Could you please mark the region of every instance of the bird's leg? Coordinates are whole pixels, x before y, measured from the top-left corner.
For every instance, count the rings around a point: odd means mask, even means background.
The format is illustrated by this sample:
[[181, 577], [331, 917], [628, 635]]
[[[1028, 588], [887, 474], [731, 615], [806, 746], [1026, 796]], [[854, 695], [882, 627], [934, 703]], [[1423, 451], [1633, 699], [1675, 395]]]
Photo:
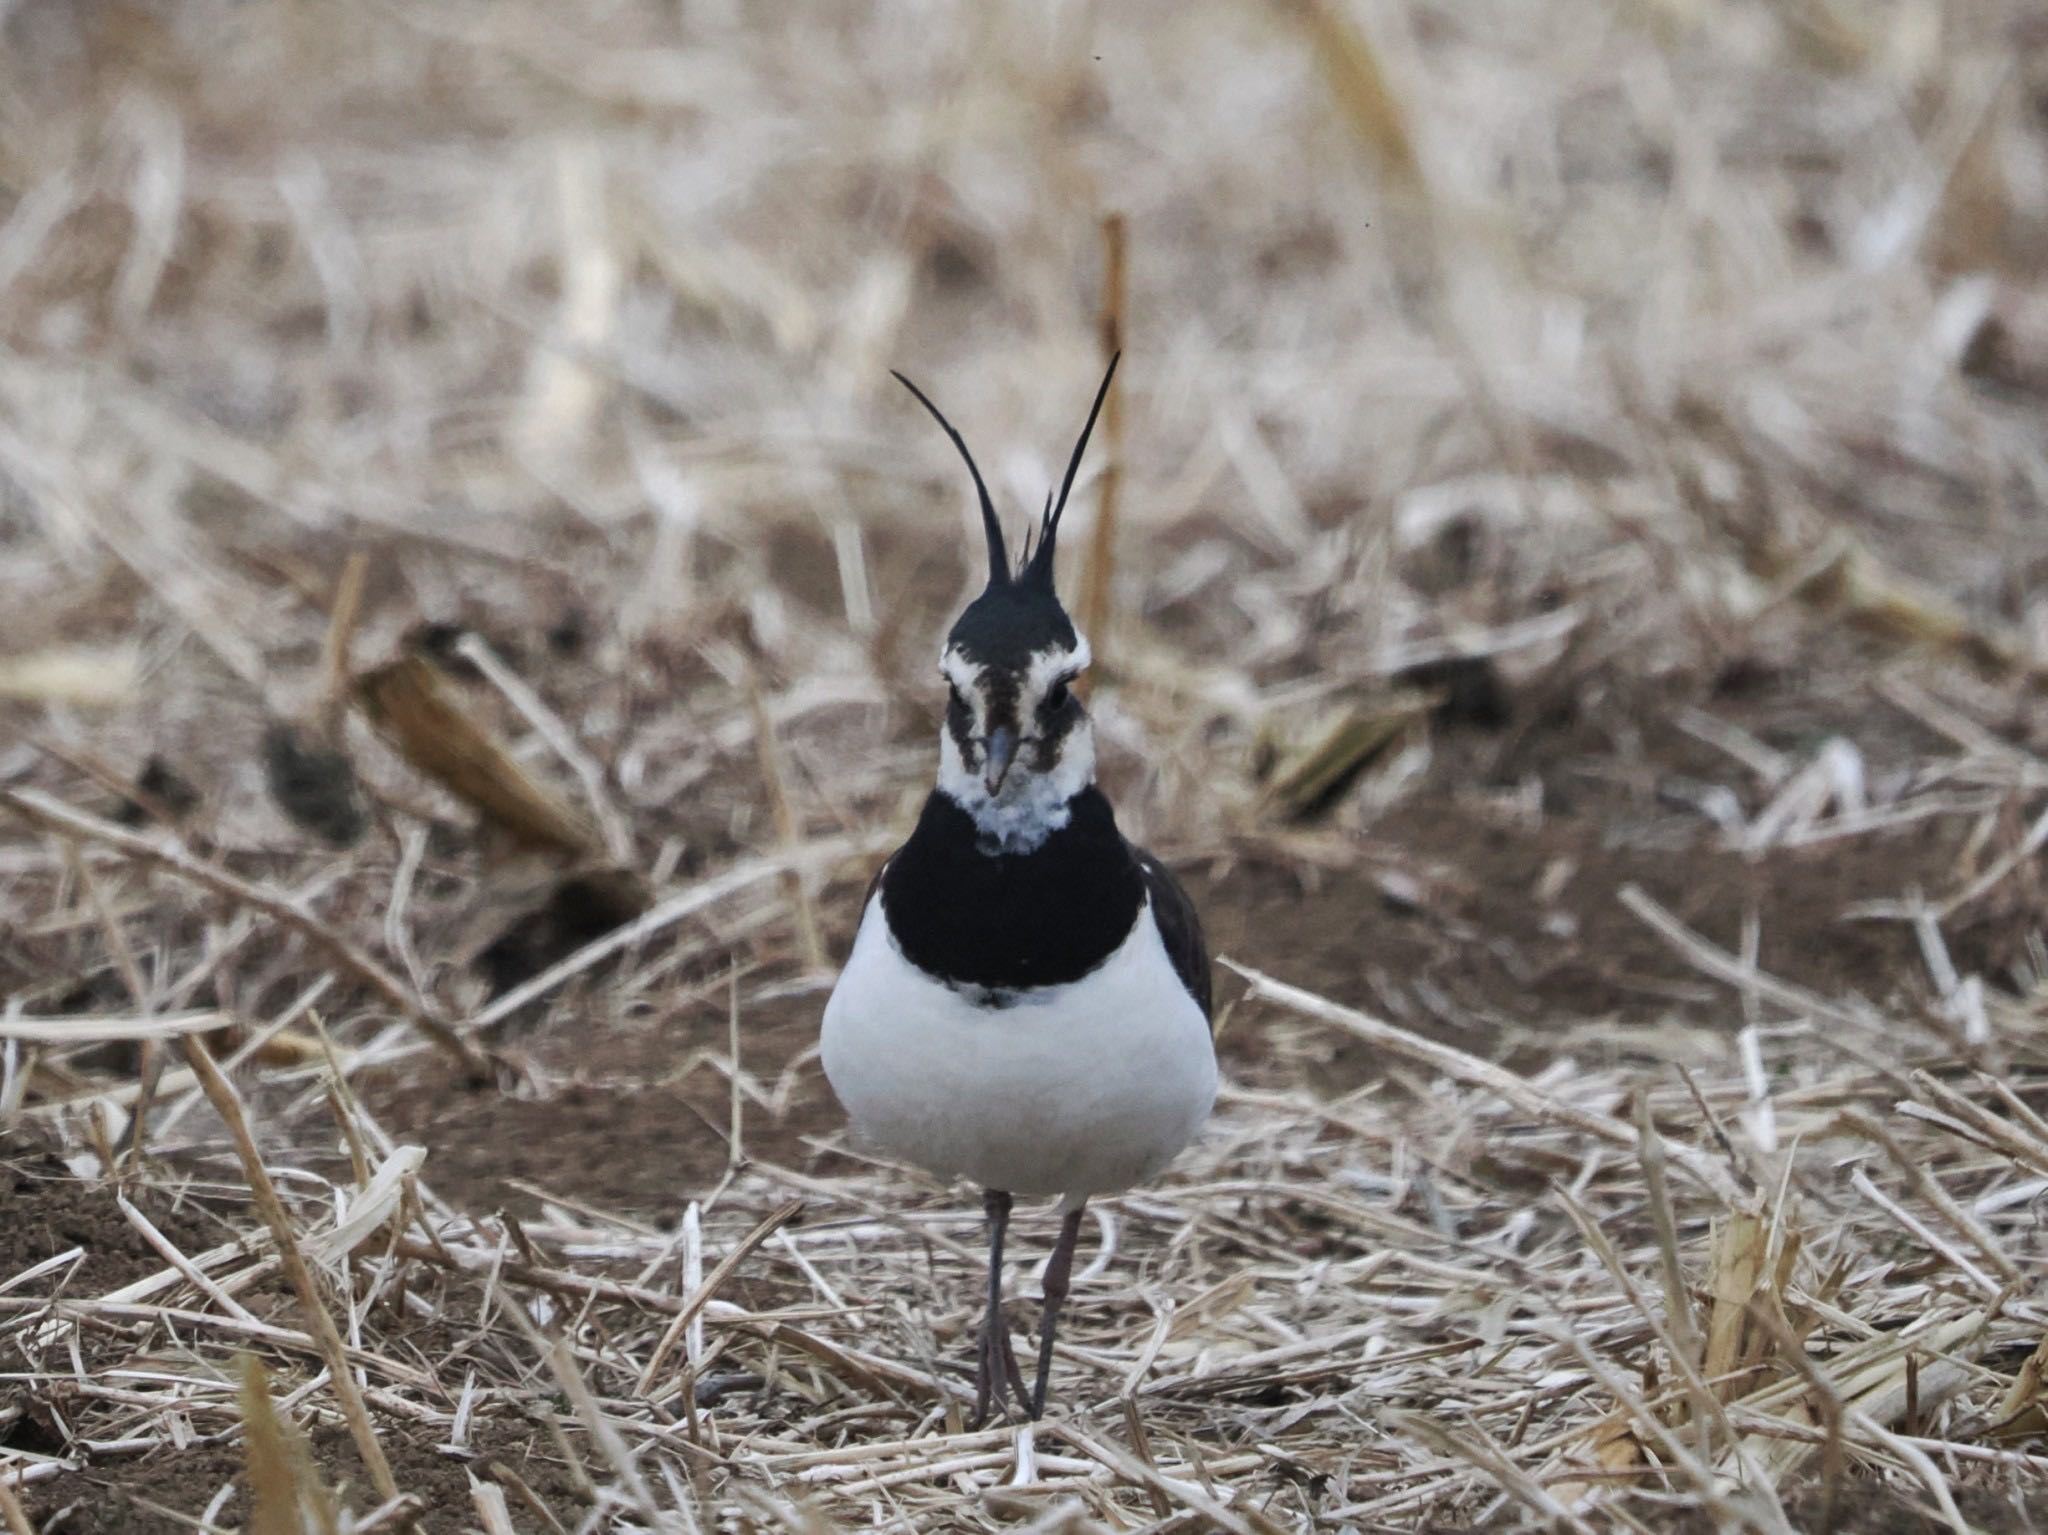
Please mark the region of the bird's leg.
[[979, 1429], [986, 1420], [992, 1403], [1002, 1405], [1013, 1390], [1021, 1406], [1026, 1400], [1024, 1386], [1002, 1311], [1002, 1270], [1004, 1239], [1013, 1201], [1009, 1192], [988, 1189], [984, 1194], [984, 1208], [989, 1227], [990, 1244], [986, 1311], [979, 1341], [975, 1408], [970, 1427]]
[[1046, 1401], [1058, 1313], [1068, 1293], [1073, 1260], [1079, 1236], [1083, 1207], [1079, 1202], [1064, 1213], [1059, 1237], [1048, 1261], [1043, 1280], [1043, 1305], [1035, 1387], [1028, 1404], [1029, 1415], [1034, 1421], [1042, 1416]]

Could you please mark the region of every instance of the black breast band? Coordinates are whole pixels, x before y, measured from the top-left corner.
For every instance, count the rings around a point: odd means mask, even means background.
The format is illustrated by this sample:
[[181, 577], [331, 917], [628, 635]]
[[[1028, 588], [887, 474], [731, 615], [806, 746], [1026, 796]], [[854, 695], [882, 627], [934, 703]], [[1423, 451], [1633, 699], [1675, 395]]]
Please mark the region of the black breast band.
[[905, 956], [923, 971], [953, 984], [1001, 990], [1026, 989], [1075, 982], [1095, 969], [1127, 939], [1146, 900], [1145, 878], [1105, 796], [1092, 786], [1071, 800], [1069, 822], [1028, 853], [984, 853], [975, 821], [950, 797], [935, 791], [928, 799], [915, 831], [882, 872], [879, 892], [891, 931]]

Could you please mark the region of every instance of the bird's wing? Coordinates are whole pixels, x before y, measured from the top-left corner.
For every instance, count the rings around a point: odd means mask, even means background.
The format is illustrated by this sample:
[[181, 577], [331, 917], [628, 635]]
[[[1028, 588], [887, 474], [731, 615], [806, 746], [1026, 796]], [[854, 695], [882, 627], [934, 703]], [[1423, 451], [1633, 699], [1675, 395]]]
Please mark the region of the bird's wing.
[[1153, 916], [1172, 964], [1181, 982], [1200, 1006], [1205, 1016], [1213, 1019], [1210, 962], [1201, 923], [1194, 904], [1174, 875], [1148, 851], [1133, 849], [1149, 897]]
[[861, 901], [855, 923], [855, 931], [858, 932], [860, 923], [865, 920], [868, 911], [879, 895], [883, 879], [895, 855], [891, 854], [875, 871]]

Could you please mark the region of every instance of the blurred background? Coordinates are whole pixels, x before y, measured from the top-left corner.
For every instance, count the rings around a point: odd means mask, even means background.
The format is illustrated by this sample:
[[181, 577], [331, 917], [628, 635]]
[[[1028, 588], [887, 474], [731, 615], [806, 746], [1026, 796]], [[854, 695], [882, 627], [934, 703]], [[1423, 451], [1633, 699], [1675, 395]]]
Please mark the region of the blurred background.
[[[661, 649], [735, 606], [785, 683], [861, 669], [860, 653], [908, 642], [919, 671], [938, 616], [972, 578], [964, 480], [886, 372], [911, 371], [968, 431], [1014, 524], [1055, 476], [1100, 365], [1107, 217], [1125, 227], [1119, 517], [1107, 668], [1137, 667], [1153, 647], [1254, 680], [1371, 681], [1408, 647], [1471, 635], [1570, 596], [1606, 609], [1604, 644], [1644, 668], [1717, 665], [1755, 644], [1741, 629], [1844, 532], [2034, 652], [2048, 349], [2039, 280], [2048, 255], [2048, 26], [2032, 5], [1634, 0], [1556, 6], [1284, 3], [759, 9], [735, 5], [164, 6], [30, 1], [8, 6], [0, 126], [0, 508], [8, 652], [124, 640], [153, 684], [291, 695], [304, 684], [305, 580], [332, 581], [340, 549], [368, 547], [420, 616], [448, 622], [602, 614], [605, 638]], [[1076, 504], [1067, 586], [1076, 589], [1097, 494]], [[1244, 704], [1229, 688], [1192, 682], [1205, 712]], [[185, 722], [216, 741], [234, 707]]]

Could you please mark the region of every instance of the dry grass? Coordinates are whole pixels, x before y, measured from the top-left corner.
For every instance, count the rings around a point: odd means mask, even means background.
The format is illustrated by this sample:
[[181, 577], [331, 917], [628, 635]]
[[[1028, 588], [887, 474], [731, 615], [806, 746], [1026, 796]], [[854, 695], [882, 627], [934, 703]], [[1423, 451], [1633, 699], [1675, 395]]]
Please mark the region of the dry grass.
[[[2044, 1514], [2048, 1126], [2035, 863], [2048, 765], [2033, 749], [2048, 534], [2048, 154], [2040, 19], [2022, 2], [1370, 4], [1331, 0], [1039, 7], [231, 6], [0, 7], [0, 1146], [75, 1217], [1, 1223], [0, 1525], [23, 1529], [1226, 1530], [1489, 1528], [2016, 1528]], [[1077, 495], [1070, 583], [1106, 627], [1092, 701], [1125, 824], [1213, 879], [1258, 860], [1299, 874], [1298, 899], [1219, 910], [1230, 1077], [1211, 1131], [1162, 1184], [1102, 1205], [1064, 1329], [1050, 1422], [961, 1433], [979, 1235], [973, 1202], [862, 1158], [806, 1101], [808, 1027], [866, 876], [924, 788], [931, 644], [980, 547], [952, 460], [887, 379], [910, 367], [968, 433], [1013, 520], [1039, 505], [1109, 341], [1125, 348], [1106, 470]], [[1503, 694], [1511, 745], [1604, 721], [1604, 820], [1461, 942], [1475, 957], [1614, 912], [1684, 980], [1627, 1008], [1491, 1008], [1391, 980], [1328, 891], [1367, 888], [1432, 922], [1449, 886], [1492, 890], [1496, 868], [1400, 859], [1403, 819], [1425, 801], [1539, 847], [1570, 819], [1542, 762], [1507, 774], [1449, 739], [1475, 678]], [[628, 1205], [578, 1198], [574, 1148], [518, 1212], [443, 1168], [536, 1148], [393, 1134], [383, 1107], [408, 1090], [535, 1109], [619, 1084], [718, 1083], [705, 1166]], [[1772, 969], [1754, 908], [1672, 907], [1594, 857], [1657, 844], [1791, 872], [1811, 850], [1885, 846], [1925, 821], [1958, 828], [1960, 855], [1896, 860], [1839, 913], [1912, 939], [1896, 973], [1812, 981]], [[1793, 675], [1812, 729], [1764, 731], [1709, 686], [1758, 667]], [[1988, 908], [2025, 930], [2027, 961], [1990, 974], [1955, 945]], [[1883, 761], [1833, 704], [1861, 666], [1904, 748]], [[1309, 977], [1267, 955], [1294, 924], [1326, 935]], [[484, 985], [496, 941], [524, 916], [531, 962]], [[1642, 741], [1659, 730], [1718, 766], [1681, 774]], [[623, 1123], [604, 1160], [648, 1158]], [[111, 1485], [140, 1523], [100, 1524]]]

